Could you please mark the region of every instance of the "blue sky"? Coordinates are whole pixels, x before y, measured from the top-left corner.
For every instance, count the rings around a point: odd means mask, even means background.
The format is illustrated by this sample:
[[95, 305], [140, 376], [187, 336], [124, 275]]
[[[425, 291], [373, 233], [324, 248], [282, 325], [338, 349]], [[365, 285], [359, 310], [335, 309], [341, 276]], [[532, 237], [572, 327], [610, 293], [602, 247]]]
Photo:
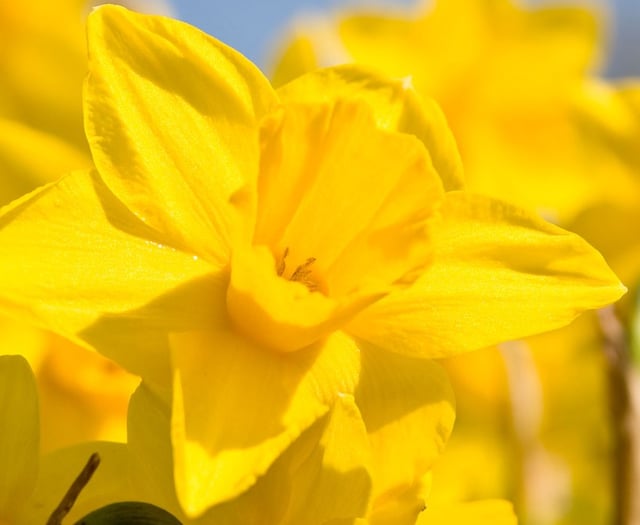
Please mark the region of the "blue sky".
[[[239, 50], [260, 66], [264, 66], [278, 36], [291, 20], [295, 14], [303, 11], [335, 9], [347, 5], [379, 4], [396, 5], [410, 5], [412, 0], [236, 0], [173, 0], [172, 4], [179, 17], [197, 26]], [[609, 71], [614, 77], [632, 74], [640, 75], [640, 0], [612, 0], [617, 28], [612, 45], [613, 51], [609, 61]]]
[[296, 14], [307, 12], [320, 12], [348, 5], [410, 5], [412, 0], [377, 0], [372, 1], [350, 0], [173, 0], [172, 4], [179, 18], [183, 19], [239, 50], [258, 65], [264, 65], [277, 37]]

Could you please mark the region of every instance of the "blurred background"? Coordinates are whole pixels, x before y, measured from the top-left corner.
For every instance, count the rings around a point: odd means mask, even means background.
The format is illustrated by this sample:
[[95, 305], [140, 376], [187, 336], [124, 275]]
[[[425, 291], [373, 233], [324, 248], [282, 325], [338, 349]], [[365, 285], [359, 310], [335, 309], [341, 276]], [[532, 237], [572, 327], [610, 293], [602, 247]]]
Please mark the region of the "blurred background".
[[[178, 17], [198, 27], [242, 52], [255, 63], [264, 68], [273, 52], [280, 35], [289, 25], [294, 17], [315, 12], [354, 6], [408, 6], [415, 3], [409, 0], [250, 0], [174, 0], [172, 7]], [[609, 55], [606, 60], [606, 75], [615, 78], [640, 74], [640, 0], [590, 0], [570, 0], [562, 3], [570, 3], [609, 6], [612, 26], [609, 41]], [[526, 0], [530, 4], [552, 3], [549, 0]]]

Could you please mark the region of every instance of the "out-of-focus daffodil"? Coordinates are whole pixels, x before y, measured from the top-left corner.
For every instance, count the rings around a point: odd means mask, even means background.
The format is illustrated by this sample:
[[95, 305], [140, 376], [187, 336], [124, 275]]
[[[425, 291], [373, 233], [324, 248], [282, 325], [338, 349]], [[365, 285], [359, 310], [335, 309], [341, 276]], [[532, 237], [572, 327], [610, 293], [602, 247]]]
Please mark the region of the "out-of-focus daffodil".
[[[0, 204], [5, 204], [43, 184], [55, 180], [68, 171], [92, 166], [90, 154], [84, 133], [82, 117], [82, 88], [87, 69], [85, 17], [94, 3], [81, 0], [66, 0], [54, 2], [43, 0], [27, 0], [23, 2], [0, 0], [0, 150]], [[84, 350], [26, 324], [5, 318], [0, 320], [0, 352], [19, 353], [27, 357], [36, 375], [41, 400], [42, 450], [47, 451], [89, 439], [125, 440], [126, 405], [137, 381], [113, 363], [91, 351]], [[129, 2], [134, 8], [150, 10], [167, 9], [167, 5], [154, 1]]]
[[3, 317], [0, 321], [0, 354], [21, 354], [28, 360], [36, 376], [40, 402], [40, 423], [42, 430], [41, 449], [42, 453], [84, 441], [100, 439], [115, 441], [126, 441], [126, 410], [129, 398], [140, 380], [127, 373], [114, 363], [93, 351], [82, 348], [60, 337], [36, 328], [26, 323]]
[[[67, 171], [91, 167], [91, 159], [83, 128], [81, 92], [87, 69], [85, 26], [84, 19], [92, 4], [98, 3], [84, 0], [27, 0], [19, 2], [0, 0], [0, 121], [0, 204], [4, 204], [42, 184], [55, 180]], [[164, 7], [149, 2], [137, 1], [135, 7], [153, 10]]]
[[517, 521], [516, 517], [510, 504], [504, 501], [496, 500], [487, 500], [457, 505], [449, 508], [444, 507], [438, 508], [437, 506], [432, 509], [428, 509], [420, 515], [416, 525], [516, 525]]
[[[583, 310], [614, 302], [625, 290], [596, 251], [578, 237], [507, 204], [463, 191], [458, 156], [452, 138], [436, 105], [421, 101], [406, 82], [389, 80], [353, 66], [312, 73], [276, 91], [252, 64], [228, 47], [180, 22], [107, 6], [94, 11], [89, 20], [90, 75], [85, 90], [85, 123], [96, 170], [74, 173], [7, 206], [0, 217], [0, 292], [2, 309], [93, 346], [137, 374], [171, 406], [171, 440], [177, 498], [184, 513], [192, 519], [253, 489], [296, 440], [316, 426], [340, 400], [353, 396], [376, 447], [395, 447], [394, 455], [381, 454], [371, 465], [390, 486], [411, 486], [429, 471], [452, 426], [449, 390], [430, 360], [567, 324]], [[424, 409], [419, 425], [420, 447], [399, 452], [394, 423]], [[396, 404], [390, 412], [366, 409], [379, 395]], [[419, 370], [420, 380], [404, 381], [402, 389], [384, 389], [391, 377], [411, 377]]]
[[[593, 91], [592, 104], [586, 107], [584, 113], [585, 126], [596, 134], [603, 147], [607, 147], [616, 158], [620, 170], [625, 169], [634, 174], [635, 184], [633, 190], [626, 193], [626, 200], [617, 203], [600, 202], [584, 209], [567, 225], [573, 230], [578, 231], [598, 247], [625, 283], [630, 287], [637, 287], [640, 281], [640, 175], [640, 150], [638, 146], [640, 139], [640, 81], [636, 79], [626, 81], [615, 86], [601, 84]], [[618, 187], [614, 189], [621, 193], [625, 192], [625, 187]]]
[[118, 471], [127, 466], [126, 455], [121, 453], [121, 445], [102, 443], [90, 443], [85, 446], [63, 451], [40, 458], [38, 441], [40, 433], [38, 410], [38, 397], [34, 376], [23, 356], [0, 356], [0, 439], [0, 524], [5, 525], [31, 525], [35, 523], [44, 523], [60, 502], [91, 453], [98, 452], [110, 457], [108, 462], [95, 477], [94, 481], [80, 499], [80, 509], [94, 507], [119, 498], [127, 486], [118, 475]]
[[24, 359], [18, 356], [1, 356], [0, 361], [0, 424], [3, 430], [0, 434], [0, 523], [11, 525], [19, 522], [34, 488], [38, 474], [39, 438], [38, 397], [32, 372]]
[[49, 2], [45, 0], [28, 0], [24, 2], [0, 0], [0, 130], [0, 202], [5, 203], [46, 182], [54, 180], [67, 171], [91, 166], [90, 156], [83, 131], [81, 96], [83, 79], [86, 74], [86, 55], [83, 16], [84, 2], [79, 0], [66, 0], [58, 2]]
[[435, 99], [442, 107], [460, 148], [470, 188], [546, 213], [561, 221], [568, 220], [585, 207], [597, 202], [624, 203], [637, 186], [636, 177], [602, 139], [601, 130], [592, 126], [587, 117], [593, 106], [607, 102], [597, 83], [587, 76], [598, 62], [599, 24], [592, 12], [576, 6], [524, 8], [511, 0], [438, 0], [410, 12], [354, 13], [338, 16], [333, 24], [325, 20], [300, 25], [277, 66], [274, 76], [277, 85], [314, 67], [354, 61], [372, 66], [394, 77], [410, 77], [419, 92]]

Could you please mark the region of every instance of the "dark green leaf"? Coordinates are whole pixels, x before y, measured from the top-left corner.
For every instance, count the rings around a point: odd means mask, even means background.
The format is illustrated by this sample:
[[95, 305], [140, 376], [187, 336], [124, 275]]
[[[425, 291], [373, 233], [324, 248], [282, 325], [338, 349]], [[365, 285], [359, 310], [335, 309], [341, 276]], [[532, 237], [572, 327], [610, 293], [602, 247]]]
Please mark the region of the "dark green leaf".
[[73, 525], [181, 525], [181, 523], [170, 513], [152, 504], [140, 502], [120, 502], [105, 506], [92, 512]]

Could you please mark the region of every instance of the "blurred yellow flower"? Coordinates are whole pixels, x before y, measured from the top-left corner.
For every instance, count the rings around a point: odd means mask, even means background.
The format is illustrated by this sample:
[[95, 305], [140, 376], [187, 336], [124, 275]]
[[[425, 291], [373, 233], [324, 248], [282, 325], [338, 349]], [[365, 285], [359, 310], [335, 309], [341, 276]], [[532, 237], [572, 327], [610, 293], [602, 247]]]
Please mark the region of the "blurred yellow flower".
[[38, 462], [39, 454], [38, 445], [39, 437], [38, 398], [32, 372], [24, 359], [18, 356], [1, 356], [0, 361], [0, 425], [3, 430], [0, 434], [0, 523], [11, 525], [18, 522], [33, 491], [38, 474]]
[[[85, 18], [93, 2], [81, 0], [27, 0], [19, 2], [0, 0], [0, 140], [0, 206], [74, 169], [91, 167], [92, 163], [83, 128], [82, 107], [82, 88], [87, 69]], [[41, 401], [42, 448], [43, 452], [89, 439], [125, 440], [126, 404], [138, 381], [112, 362], [90, 350], [83, 350], [62, 339], [23, 323], [4, 318], [0, 322], [0, 353], [19, 353], [27, 357], [36, 375]], [[151, 2], [136, 2], [137, 7], [155, 8]]]
[[[341, 397], [353, 394], [363, 414], [371, 398], [384, 393], [400, 404], [392, 418], [373, 411], [369, 431], [380, 446], [397, 447], [398, 439], [386, 437], [388, 425], [422, 407], [437, 406], [421, 417], [419, 448], [407, 447], [407, 468], [389, 474], [397, 486], [409, 485], [430, 470], [453, 425], [450, 392], [428, 360], [565, 325], [582, 311], [615, 301], [625, 290], [597, 253], [580, 238], [505, 203], [462, 191], [460, 164], [454, 142], [436, 105], [421, 101], [407, 83], [387, 79], [355, 67], [324, 70], [303, 77], [276, 92], [255, 67], [233, 50], [179, 21], [134, 14], [120, 7], [104, 6], [89, 16], [90, 73], [85, 91], [85, 123], [96, 170], [74, 173], [7, 206], [0, 217], [0, 307], [97, 349], [134, 372], [171, 406], [171, 432], [177, 496], [186, 515], [195, 517], [251, 488], [297, 438], [322, 419]], [[412, 377], [403, 384], [403, 391], [383, 391], [387, 375]]]
[[91, 167], [90, 156], [83, 131], [81, 96], [83, 79], [86, 74], [86, 58], [83, 16], [86, 2], [79, 0], [68, 0], [53, 2], [45, 0], [29, 0], [22, 2], [0, 0], [0, 125], [0, 203], [5, 203], [46, 182], [53, 181], [68, 170]]
[[0, 522], [4, 525], [31, 525], [35, 523], [44, 523], [58, 505], [91, 453], [98, 452], [110, 457], [108, 463], [95, 477], [92, 484], [80, 498], [80, 510], [85, 504], [91, 507], [106, 502], [120, 494], [125, 486], [117, 474], [126, 464], [124, 454], [119, 454], [121, 446], [107, 443], [92, 443], [87, 446], [63, 451], [40, 458], [38, 441], [40, 436], [38, 397], [34, 376], [23, 356], [0, 356], [0, 460]]
[[591, 114], [596, 106], [608, 103], [608, 95], [589, 74], [598, 62], [598, 45], [601, 39], [598, 20], [591, 11], [575, 6], [550, 6], [524, 8], [511, 0], [436, 0], [406, 11], [344, 13], [331, 20], [317, 20], [299, 24], [275, 68], [274, 75], [276, 86], [314, 67], [354, 61], [371, 66], [394, 77], [410, 77], [420, 94], [434, 98], [442, 107], [459, 145], [470, 188], [545, 213], [562, 222], [571, 218], [584, 207], [601, 202], [629, 202], [627, 193], [637, 191], [637, 178], [610, 147], [604, 127], [594, 124]]
[[[82, 87], [87, 71], [85, 16], [95, 2], [87, 0], [21, 0], [0, 0], [0, 118], [0, 206], [40, 185], [53, 180], [71, 170], [91, 167], [91, 159], [83, 128], [82, 103]], [[135, 7], [153, 10], [167, 8], [155, 0], [145, 2], [129, 0]]]
[[487, 500], [456, 505], [448, 508], [444, 507], [429, 509], [422, 513], [417, 521], [417, 525], [517, 525], [518, 520], [513, 512], [512, 506], [507, 502], [499, 500]]

